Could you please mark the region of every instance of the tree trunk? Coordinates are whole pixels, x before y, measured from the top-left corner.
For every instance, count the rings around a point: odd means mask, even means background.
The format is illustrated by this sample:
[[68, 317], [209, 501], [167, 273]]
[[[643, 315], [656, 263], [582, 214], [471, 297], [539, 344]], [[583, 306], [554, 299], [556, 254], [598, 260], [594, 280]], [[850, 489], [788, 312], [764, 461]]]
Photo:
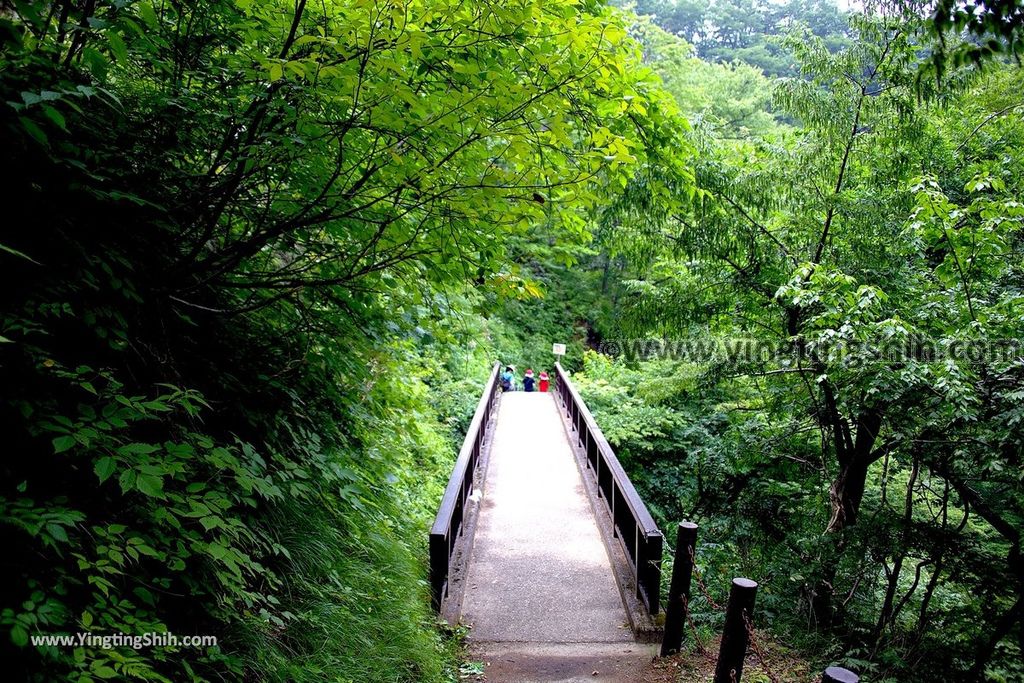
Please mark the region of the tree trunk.
[[988, 640], [979, 647], [974, 664], [967, 676], [967, 680], [983, 680], [984, 671], [993, 654], [998, 643], [1009, 634], [1015, 623], [1019, 621], [1024, 615], [1024, 596], [1019, 596], [1014, 604], [999, 620], [994, 631]]
[[841, 467], [831, 486], [830, 493], [833, 508], [832, 517], [829, 523], [828, 531], [839, 531], [856, 523], [859, 510], [865, 489], [869, 463], [858, 459], [854, 459]]
[[814, 622], [813, 626], [826, 631], [832, 629], [834, 618], [833, 601], [834, 583], [837, 572], [837, 564], [833, 561], [824, 568], [825, 575], [814, 583], [810, 598], [811, 615]]
[[814, 585], [811, 598], [812, 613], [818, 626], [827, 630], [832, 627], [834, 620], [833, 598], [834, 582], [838, 569], [838, 560], [845, 546], [844, 529], [856, 523], [865, 490], [869, 466], [881, 457], [881, 453], [874, 449], [884, 413], [875, 407], [861, 409], [856, 421], [856, 431], [852, 435], [848, 421], [840, 414], [833, 387], [827, 381], [823, 383], [825, 420], [831, 429], [839, 470], [830, 487], [832, 514], [825, 533], [836, 533], [840, 534], [835, 551], [835, 559], [825, 570], [825, 576]]

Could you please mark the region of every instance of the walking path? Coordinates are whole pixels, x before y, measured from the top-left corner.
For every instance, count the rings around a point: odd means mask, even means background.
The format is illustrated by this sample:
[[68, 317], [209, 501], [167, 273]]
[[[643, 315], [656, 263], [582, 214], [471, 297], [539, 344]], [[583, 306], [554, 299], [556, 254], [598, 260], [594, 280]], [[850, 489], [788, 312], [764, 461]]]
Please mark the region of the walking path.
[[472, 626], [470, 640], [475, 656], [488, 664], [486, 678], [490, 683], [540, 681], [633, 681], [654, 651], [634, 641], [606, 551], [552, 394], [515, 392], [502, 395], [471, 557], [468, 565], [462, 620]]

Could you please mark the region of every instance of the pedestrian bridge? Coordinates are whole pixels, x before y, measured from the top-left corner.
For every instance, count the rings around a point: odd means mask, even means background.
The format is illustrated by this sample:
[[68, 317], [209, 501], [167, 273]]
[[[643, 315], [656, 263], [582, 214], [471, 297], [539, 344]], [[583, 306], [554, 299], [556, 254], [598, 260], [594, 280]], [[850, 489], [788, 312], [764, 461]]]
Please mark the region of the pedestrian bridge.
[[455, 467], [430, 536], [431, 580], [435, 606], [452, 623], [461, 622], [471, 627], [469, 639], [476, 657], [488, 663], [487, 681], [577, 680], [633, 681], [655, 652], [652, 645], [642, 643], [657, 640], [662, 535], [562, 367], [556, 366], [551, 393], [500, 392], [496, 365], [483, 393]]
[[[496, 364], [485, 386], [428, 538], [433, 606], [450, 622], [470, 625], [469, 642], [473, 658], [485, 662], [485, 681], [496, 683], [605, 681], [615, 683], [675, 680], [673, 674], [650, 664], [658, 641], [662, 657], [680, 651], [688, 622], [691, 579], [695, 576], [697, 525], [684, 521], [678, 525], [665, 618], [659, 618], [663, 536], [563, 368], [556, 364], [551, 393], [500, 392]], [[745, 665], [758, 667], [761, 675], [776, 681], [758, 646], [753, 618], [757, 583], [741, 576], [732, 580], [726, 607], [712, 600], [698, 578], [709, 607], [722, 613], [722, 633], [714, 666], [714, 683], [741, 683]], [[857, 683], [858, 675], [839, 667], [828, 667], [822, 675], [821, 683]], [[694, 642], [703, 658], [710, 654], [695, 635]]]

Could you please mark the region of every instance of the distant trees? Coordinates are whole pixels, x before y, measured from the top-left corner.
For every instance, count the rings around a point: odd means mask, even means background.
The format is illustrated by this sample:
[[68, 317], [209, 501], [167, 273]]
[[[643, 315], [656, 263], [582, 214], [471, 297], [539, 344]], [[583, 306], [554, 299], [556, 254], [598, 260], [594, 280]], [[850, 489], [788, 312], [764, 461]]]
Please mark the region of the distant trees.
[[846, 16], [832, 0], [792, 0], [782, 3], [759, 0], [639, 0], [634, 8], [639, 15], [651, 15], [659, 26], [692, 44], [700, 57], [706, 60], [728, 62], [739, 60], [759, 67], [769, 76], [795, 75], [795, 63], [777, 40], [795, 25], [802, 23], [834, 50], [848, 43], [849, 37]]

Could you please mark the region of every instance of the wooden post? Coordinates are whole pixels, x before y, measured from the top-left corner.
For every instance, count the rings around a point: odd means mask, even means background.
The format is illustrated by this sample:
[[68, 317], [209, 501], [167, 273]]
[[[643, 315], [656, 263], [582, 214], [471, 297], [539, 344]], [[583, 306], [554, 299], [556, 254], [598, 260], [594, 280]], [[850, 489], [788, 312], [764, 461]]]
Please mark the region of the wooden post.
[[748, 624], [752, 619], [753, 611], [758, 583], [745, 578], [733, 578], [727, 609], [723, 634], [713, 683], [740, 683], [744, 661], [749, 641]]
[[858, 683], [859, 676], [845, 668], [837, 667], [828, 667], [825, 671], [822, 678], [822, 683]]
[[663, 657], [679, 652], [682, 644], [688, 610], [698, 525], [685, 521], [678, 524], [675, 557], [666, 612], [666, 618], [663, 639], [660, 654]]

